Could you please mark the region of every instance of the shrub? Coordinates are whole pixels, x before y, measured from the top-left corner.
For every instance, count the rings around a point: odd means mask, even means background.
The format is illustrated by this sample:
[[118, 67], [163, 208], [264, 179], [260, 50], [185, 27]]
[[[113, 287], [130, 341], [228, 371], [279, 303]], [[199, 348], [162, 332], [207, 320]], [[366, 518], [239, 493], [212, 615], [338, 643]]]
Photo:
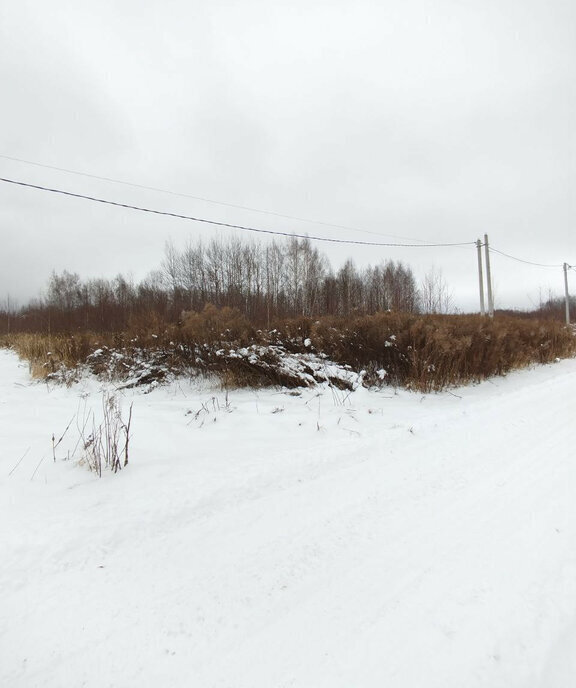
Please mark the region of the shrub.
[[201, 312], [193, 311], [184, 311], [181, 316], [181, 334], [184, 340], [199, 343], [210, 344], [226, 342], [235, 342], [242, 343], [247, 341], [252, 333], [252, 329], [246, 317], [242, 315], [238, 309], [228, 307], [218, 308], [212, 304], [207, 304]]

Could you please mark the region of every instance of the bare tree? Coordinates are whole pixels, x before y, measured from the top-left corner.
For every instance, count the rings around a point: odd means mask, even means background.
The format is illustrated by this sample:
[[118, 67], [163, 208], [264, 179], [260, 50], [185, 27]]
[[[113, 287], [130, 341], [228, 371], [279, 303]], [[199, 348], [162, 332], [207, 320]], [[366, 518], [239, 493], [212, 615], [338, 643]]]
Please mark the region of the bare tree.
[[426, 274], [421, 282], [420, 291], [420, 299], [423, 312], [437, 314], [446, 314], [454, 311], [453, 296], [452, 292], [445, 281], [441, 270], [433, 266]]

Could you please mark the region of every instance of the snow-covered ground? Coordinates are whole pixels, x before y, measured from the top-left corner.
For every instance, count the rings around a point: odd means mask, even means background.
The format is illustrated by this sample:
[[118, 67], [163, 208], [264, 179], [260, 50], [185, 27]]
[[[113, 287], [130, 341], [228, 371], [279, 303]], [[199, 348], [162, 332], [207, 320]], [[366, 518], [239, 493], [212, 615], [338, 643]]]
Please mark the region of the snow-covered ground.
[[10, 351], [0, 350], [0, 686], [8, 688], [150, 687], [237, 688], [568, 688], [576, 683], [576, 359], [521, 372], [477, 386], [431, 395], [360, 389], [350, 394], [326, 388], [306, 389], [299, 397], [275, 390], [226, 392], [202, 384], [175, 383], [148, 393], [124, 391], [124, 408], [134, 401], [130, 465], [120, 473], [97, 478], [75, 460], [64, 460], [79, 439], [75, 421], [52, 459], [52, 432], [57, 440], [73, 417], [101, 406], [99, 384], [90, 379], [69, 389], [30, 382], [26, 367]]

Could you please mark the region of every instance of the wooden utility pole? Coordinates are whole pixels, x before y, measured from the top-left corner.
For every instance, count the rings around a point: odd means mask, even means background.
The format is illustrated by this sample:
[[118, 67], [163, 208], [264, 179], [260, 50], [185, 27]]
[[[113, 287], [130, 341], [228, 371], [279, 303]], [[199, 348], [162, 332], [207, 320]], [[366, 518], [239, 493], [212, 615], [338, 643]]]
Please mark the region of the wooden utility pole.
[[570, 300], [568, 286], [568, 274], [567, 276], [569, 266], [566, 262], [563, 265], [564, 274], [565, 294], [565, 310], [566, 324], [569, 325], [570, 323]]
[[481, 250], [482, 244], [479, 238], [476, 243], [477, 248], [478, 266], [479, 285], [480, 303], [480, 311], [481, 315], [485, 315], [484, 290], [483, 279], [482, 256], [482, 252]]
[[484, 236], [485, 258], [486, 264], [487, 296], [488, 298], [488, 313], [489, 317], [493, 317], [494, 313], [494, 308], [492, 288], [489, 247], [488, 236], [486, 233]]

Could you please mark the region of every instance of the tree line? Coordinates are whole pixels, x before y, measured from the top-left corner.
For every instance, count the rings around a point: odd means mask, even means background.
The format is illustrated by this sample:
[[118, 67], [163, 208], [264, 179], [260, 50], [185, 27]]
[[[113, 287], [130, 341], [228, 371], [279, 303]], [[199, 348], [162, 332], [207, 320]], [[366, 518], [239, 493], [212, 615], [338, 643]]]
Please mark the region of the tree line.
[[431, 271], [419, 286], [410, 267], [398, 261], [384, 260], [380, 264], [359, 269], [350, 258], [335, 271], [326, 257], [309, 239], [291, 238], [264, 244], [233, 238], [191, 242], [180, 249], [168, 242], [160, 266], [139, 283], [122, 275], [109, 279], [82, 280], [78, 274], [69, 272], [53, 273], [43, 295], [21, 308], [0, 307], [0, 332], [121, 331], [136, 327], [143, 321], [176, 322], [184, 311], [201, 311], [208, 303], [236, 308], [253, 323], [262, 326], [271, 326], [276, 319], [331, 315], [344, 317], [389, 310], [407, 312], [445, 312], [451, 308], [451, 296], [440, 273]]

